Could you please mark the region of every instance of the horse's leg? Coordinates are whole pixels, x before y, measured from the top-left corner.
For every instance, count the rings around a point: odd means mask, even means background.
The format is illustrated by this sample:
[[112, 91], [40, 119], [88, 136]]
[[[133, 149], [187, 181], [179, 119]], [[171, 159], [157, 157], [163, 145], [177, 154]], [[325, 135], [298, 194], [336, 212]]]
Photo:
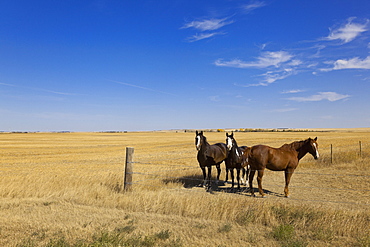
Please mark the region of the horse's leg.
[[245, 175], [246, 175], [246, 171], [245, 171], [244, 167], [241, 168], [242, 170], [241, 178], [240, 179], [242, 184], [246, 185], [246, 183], [247, 179], [244, 179]]
[[257, 179], [259, 192], [263, 198], [264, 196], [265, 198], [265, 195], [262, 188], [262, 179], [264, 172], [263, 168], [262, 170], [258, 170]]
[[287, 197], [288, 199], [289, 195], [289, 191], [288, 187], [290, 182], [291, 177], [294, 171], [294, 169], [290, 169], [288, 168], [285, 172], [285, 190], [284, 188], [285, 197]]
[[201, 167], [203, 174], [203, 185], [201, 186], [205, 187], [206, 185], [206, 171], [205, 167]]
[[240, 168], [237, 168], [237, 175], [238, 189], [240, 189]]
[[221, 170], [220, 163], [218, 164], [216, 164], [217, 172], [217, 178], [216, 185], [218, 186], [220, 176], [221, 172]]
[[251, 170], [249, 174], [249, 185], [250, 191], [252, 196], [255, 196], [253, 186], [253, 179], [256, 171], [255, 170]]
[[245, 184], [246, 186], [249, 180], [250, 168], [250, 167], [251, 166], [247, 165], [246, 172], [246, 180]]
[[208, 179], [207, 180], [209, 181], [207, 181], [209, 188], [211, 185], [211, 174], [212, 166], [210, 166], [212, 165], [208, 166]]
[[231, 188], [234, 188], [234, 170], [232, 167], [230, 170], [231, 180], [232, 178], [232, 184]]
[[226, 175], [225, 182], [226, 184], [228, 180], [228, 176], [229, 170], [226, 166], [226, 170], [225, 168], [226, 171]]

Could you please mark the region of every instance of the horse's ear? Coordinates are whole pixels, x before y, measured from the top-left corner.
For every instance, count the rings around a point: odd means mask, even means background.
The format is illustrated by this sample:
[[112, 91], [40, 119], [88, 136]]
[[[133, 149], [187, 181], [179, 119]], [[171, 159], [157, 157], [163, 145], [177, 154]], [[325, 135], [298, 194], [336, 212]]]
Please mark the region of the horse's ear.
[[198, 135], [198, 131], [196, 129], [196, 135]]
[[314, 140], [317, 141], [317, 137], [316, 136]]
[[203, 135], [203, 131], [202, 132], [201, 130], [200, 135]]

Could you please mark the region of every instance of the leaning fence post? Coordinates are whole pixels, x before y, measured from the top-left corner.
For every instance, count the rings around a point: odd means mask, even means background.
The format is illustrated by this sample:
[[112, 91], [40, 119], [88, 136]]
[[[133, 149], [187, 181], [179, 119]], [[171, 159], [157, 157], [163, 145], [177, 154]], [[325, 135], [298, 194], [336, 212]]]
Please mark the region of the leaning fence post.
[[126, 147], [126, 157], [124, 175], [124, 192], [128, 191], [132, 191], [132, 183], [133, 165], [133, 160], [134, 148], [130, 147]]

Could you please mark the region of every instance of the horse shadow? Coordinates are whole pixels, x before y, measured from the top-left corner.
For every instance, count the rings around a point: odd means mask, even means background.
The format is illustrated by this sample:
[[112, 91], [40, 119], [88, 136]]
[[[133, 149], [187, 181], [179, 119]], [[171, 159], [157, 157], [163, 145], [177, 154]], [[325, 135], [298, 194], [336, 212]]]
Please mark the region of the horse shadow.
[[[212, 190], [216, 192], [220, 192], [233, 194], [237, 194], [245, 196], [253, 197], [250, 192], [250, 188], [248, 186], [246, 187], [242, 186], [239, 188], [233, 187], [235, 188], [227, 187], [212, 187]], [[264, 189], [264, 193], [267, 195], [269, 195], [279, 197], [284, 197], [284, 194], [275, 192], [276, 191], [272, 191]], [[259, 194], [258, 188], [253, 188], [254, 193], [258, 198]]]
[[170, 183], [178, 183], [183, 184], [184, 189], [185, 188], [188, 188], [201, 187], [203, 182], [203, 176], [197, 175], [189, 175], [191, 176], [186, 176], [175, 178], [163, 179], [163, 181], [165, 184]]
[[[240, 189], [236, 188], [232, 188], [228, 185], [232, 182], [226, 182], [220, 179], [217, 184], [215, 179], [212, 179], [211, 184], [212, 185], [204, 189], [211, 194], [218, 192], [236, 194], [253, 197], [251, 196], [249, 186], [246, 187], [242, 186]], [[184, 188], [189, 189], [199, 187], [203, 187], [203, 176], [199, 175], [189, 175], [191, 176], [186, 176], [175, 178], [163, 179], [164, 184], [171, 183], [178, 183], [182, 184]], [[284, 193], [277, 193], [277, 192], [264, 189], [264, 194], [279, 197], [284, 197]], [[254, 192], [258, 197], [259, 193], [258, 188], [254, 188]]]

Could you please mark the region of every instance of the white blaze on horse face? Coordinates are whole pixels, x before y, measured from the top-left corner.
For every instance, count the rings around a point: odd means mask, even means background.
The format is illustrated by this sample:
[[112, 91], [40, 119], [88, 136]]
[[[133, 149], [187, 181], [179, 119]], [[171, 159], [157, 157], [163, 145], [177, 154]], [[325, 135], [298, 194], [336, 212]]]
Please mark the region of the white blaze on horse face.
[[228, 137], [227, 140], [227, 147], [230, 151], [233, 145], [232, 141], [230, 137]]
[[319, 154], [316, 143], [313, 143], [313, 145], [316, 151], [316, 157], [319, 158]]
[[200, 136], [197, 136], [196, 139], [197, 139], [196, 146], [197, 150], [200, 150]]

